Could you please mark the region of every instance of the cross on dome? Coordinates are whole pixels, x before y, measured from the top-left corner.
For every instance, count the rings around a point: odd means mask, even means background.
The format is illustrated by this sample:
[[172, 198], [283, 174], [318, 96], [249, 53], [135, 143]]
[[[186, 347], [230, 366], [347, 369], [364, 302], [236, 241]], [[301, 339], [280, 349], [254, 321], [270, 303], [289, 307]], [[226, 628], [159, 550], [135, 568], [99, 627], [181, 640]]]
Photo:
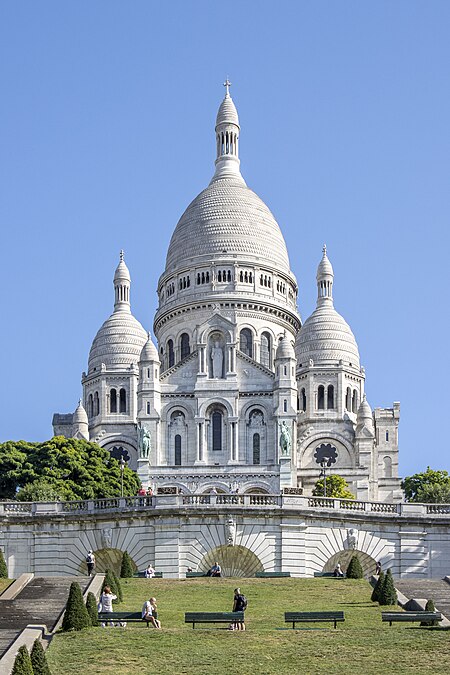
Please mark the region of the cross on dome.
[[122, 248], [120, 251], [120, 262], [123, 262], [124, 260], [124, 251]]
[[223, 84], [226, 88], [226, 96], [229, 96], [229, 87], [230, 87], [232, 83], [229, 81], [228, 76]]

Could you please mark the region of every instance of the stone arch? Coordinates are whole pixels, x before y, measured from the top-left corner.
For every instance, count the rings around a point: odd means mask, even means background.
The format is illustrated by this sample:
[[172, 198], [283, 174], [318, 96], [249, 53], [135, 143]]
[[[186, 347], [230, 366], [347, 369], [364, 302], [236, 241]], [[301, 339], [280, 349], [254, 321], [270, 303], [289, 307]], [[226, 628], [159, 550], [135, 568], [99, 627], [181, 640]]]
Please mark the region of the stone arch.
[[353, 555], [357, 555], [361, 564], [365, 579], [375, 574], [376, 560], [368, 554], [360, 550], [346, 549], [334, 553], [327, 561], [323, 567], [323, 572], [333, 572], [338, 562], [345, 573]]
[[122, 435], [108, 435], [103, 437], [99, 443], [101, 447], [109, 451], [114, 458], [118, 460], [123, 456], [129, 467], [135, 471], [137, 470], [137, 462], [138, 452], [135, 443], [131, 441], [129, 437]]
[[301, 444], [299, 448], [299, 466], [302, 468], [317, 468], [319, 465], [315, 462], [314, 453], [317, 446], [323, 443], [329, 443], [336, 446], [338, 453], [338, 460], [332, 467], [338, 472], [347, 468], [355, 468], [355, 452], [351, 443], [343, 435], [336, 433], [325, 435], [320, 431], [307, 437]]
[[224, 545], [215, 548], [205, 554], [198, 566], [198, 570], [206, 573], [213, 565], [217, 560], [222, 568], [222, 575], [225, 577], [254, 577], [257, 572], [264, 571], [264, 567], [258, 557], [248, 548], [241, 546], [234, 546]]
[[[95, 559], [96, 563], [95, 568], [95, 573], [103, 573], [108, 569], [113, 570], [117, 576], [120, 576], [121, 564], [122, 563], [123, 551], [113, 548], [105, 548], [94, 551]], [[87, 576], [87, 565], [85, 560], [83, 560], [79, 567], [80, 574]], [[138, 569], [136, 563], [132, 560], [132, 565], [135, 572]]]
[[259, 481], [253, 481], [246, 485], [243, 492], [245, 494], [271, 494], [270, 486], [266, 483]]

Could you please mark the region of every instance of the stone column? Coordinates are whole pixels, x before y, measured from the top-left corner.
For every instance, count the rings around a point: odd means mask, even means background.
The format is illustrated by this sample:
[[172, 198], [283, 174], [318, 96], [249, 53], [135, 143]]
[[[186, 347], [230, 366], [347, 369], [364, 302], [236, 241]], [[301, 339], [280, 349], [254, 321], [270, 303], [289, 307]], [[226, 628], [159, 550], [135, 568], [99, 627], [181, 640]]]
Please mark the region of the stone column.
[[234, 463], [238, 461], [238, 417], [229, 417], [228, 419], [230, 426], [230, 451], [229, 462]]

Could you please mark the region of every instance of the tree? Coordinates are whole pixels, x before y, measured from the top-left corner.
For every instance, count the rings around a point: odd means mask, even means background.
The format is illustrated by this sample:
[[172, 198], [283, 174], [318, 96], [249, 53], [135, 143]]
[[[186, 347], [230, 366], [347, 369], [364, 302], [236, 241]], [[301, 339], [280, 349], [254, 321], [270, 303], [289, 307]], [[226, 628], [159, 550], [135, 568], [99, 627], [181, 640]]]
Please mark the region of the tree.
[[30, 655], [26, 646], [24, 645], [19, 648], [19, 649], [15, 659], [11, 675], [34, 675]]
[[4, 557], [3, 551], [0, 548], [0, 578], [8, 578], [8, 571], [6, 563]]
[[[7, 442], [0, 445], [0, 499], [11, 499], [16, 498], [23, 501], [36, 500], [43, 501], [59, 499], [64, 500], [91, 499], [120, 496], [121, 492], [121, 473], [120, 462], [111, 455], [108, 450], [84, 440], [57, 436], [43, 443]], [[140, 486], [140, 482], [135, 472], [125, 466], [123, 473], [124, 495], [135, 495]]]
[[132, 560], [127, 551], [126, 550], [123, 554], [121, 566], [120, 577], [123, 578], [129, 578], [133, 577], [134, 570], [133, 568], [133, 564]]
[[393, 577], [390, 569], [388, 569], [379, 595], [379, 604], [385, 606], [392, 605], [396, 605], [398, 601], [397, 597], [397, 593], [395, 587]]
[[97, 601], [94, 594], [89, 591], [86, 600], [86, 608], [90, 617], [92, 626], [98, 626], [98, 616]]
[[371, 596], [371, 600], [374, 602], [379, 602], [380, 592], [381, 594], [381, 589], [384, 583], [384, 580], [385, 576], [383, 571], [380, 571], [377, 582], [376, 583]]
[[114, 579], [115, 584], [117, 591], [118, 601], [119, 603], [123, 601], [123, 593], [121, 583], [114, 570], [112, 568], [111, 573]]
[[113, 570], [107, 569], [105, 573], [104, 586], [109, 586], [113, 594], [117, 596], [117, 600], [113, 601], [115, 605], [117, 603], [121, 603], [121, 597], [122, 593], [120, 583], [118, 579]]
[[450, 476], [446, 470], [433, 470], [428, 466], [426, 471], [407, 477], [402, 481], [401, 486], [405, 493], [406, 500], [410, 502], [441, 503], [450, 503]]
[[354, 579], [360, 579], [364, 577], [363, 570], [361, 564], [357, 555], [353, 555], [347, 568], [346, 577]]
[[[426, 612], [434, 612], [436, 611], [434, 603], [432, 599], [429, 599], [426, 604], [425, 609]], [[431, 621], [424, 621], [419, 624], [422, 626], [436, 626], [440, 624], [437, 620], [433, 620]]]
[[[326, 491], [327, 497], [330, 497], [346, 499], [355, 499], [355, 496], [348, 490], [348, 484], [343, 477], [337, 474], [332, 474], [326, 478]], [[324, 496], [324, 480], [320, 479], [316, 483], [312, 494], [315, 496]]]
[[42, 645], [41, 641], [39, 638], [34, 641], [30, 656], [34, 675], [52, 675], [48, 665], [45, 652]]
[[64, 631], [79, 630], [91, 626], [91, 622], [90, 617], [84, 603], [80, 587], [77, 582], [72, 582], [70, 587], [69, 596], [67, 603], [62, 625], [62, 630]]

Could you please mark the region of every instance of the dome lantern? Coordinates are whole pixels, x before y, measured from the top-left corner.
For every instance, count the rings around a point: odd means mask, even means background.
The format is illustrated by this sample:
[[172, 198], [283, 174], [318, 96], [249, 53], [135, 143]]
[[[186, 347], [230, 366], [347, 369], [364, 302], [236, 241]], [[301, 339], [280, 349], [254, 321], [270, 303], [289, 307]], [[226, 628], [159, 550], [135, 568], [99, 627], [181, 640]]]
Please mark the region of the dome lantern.
[[239, 136], [240, 128], [238, 114], [235, 106], [229, 92], [229, 88], [231, 84], [227, 78], [224, 84], [226, 88], [226, 93], [217, 113], [215, 130], [216, 134], [216, 159], [215, 163], [216, 167], [215, 173], [211, 182], [222, 178], [231, 176], [238, 177], [244, 182], [239, 170]]
[[316, 276], [318, 292], [317, 305], [318, 307], [326, 303], [333, 303], [332, 289], [333, 285], [334, 274], [332, 266], [327, 256], [327, 248], [325, 243], [323, 249], [323, 255], [318, 267]]
[[130, 291], [131, 279], [129, 271], [124, 259], [124, 251], [121, 249], [119, 263], [115, 271], [113, 282], [115, 291], [115, 298], [114, 311], [131, 311], [130, 306]]

